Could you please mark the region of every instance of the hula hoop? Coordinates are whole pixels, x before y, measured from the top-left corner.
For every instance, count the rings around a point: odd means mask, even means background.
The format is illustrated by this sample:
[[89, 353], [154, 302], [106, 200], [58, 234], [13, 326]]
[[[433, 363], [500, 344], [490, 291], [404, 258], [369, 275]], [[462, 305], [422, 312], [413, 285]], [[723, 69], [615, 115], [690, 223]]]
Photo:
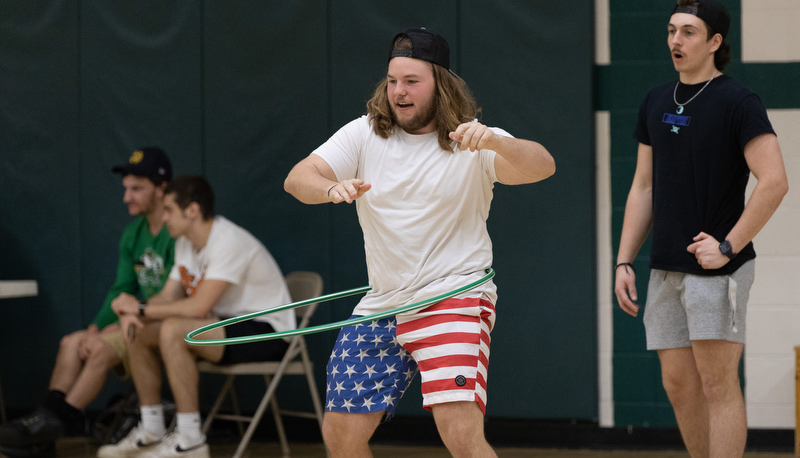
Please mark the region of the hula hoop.
[[205, 346], [239, 344], [255, 342], [315, 333], [341, 328], [346, 326], [384, 318], [425, 307], [473, 289], [491, 280], [496, 275], [492, 268], [485, 269], [486, 275], [477, 281], [443, 294], [404, 306], [394, 308], [386, 311], [331, 323], [284, 331], [264, 334], [217, 339], [201, 340], [194, 339], [199, 334], [236, 323], [249, 320], [264, 315], [295, 308], [319, 302], [324, 302], [370, 291], [371, 287], [367, 286], [330, 294], [282, 305], [277, 307], [232, 318], [198, 328], [188, 333], [183, 340], [192, 345]]

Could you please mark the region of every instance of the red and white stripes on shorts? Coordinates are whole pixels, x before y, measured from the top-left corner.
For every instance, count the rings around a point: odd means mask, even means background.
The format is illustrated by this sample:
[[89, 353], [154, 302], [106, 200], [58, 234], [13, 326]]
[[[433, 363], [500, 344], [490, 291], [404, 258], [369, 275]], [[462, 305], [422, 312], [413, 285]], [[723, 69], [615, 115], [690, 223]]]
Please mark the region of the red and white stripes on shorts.
[[435, 404], [460, 401], [476, 401], [485, 415], [487, 396], [487, 374], [490, 349], [490, 335], [495, 319], [495, 308], [491, 302], [478, 298], [446, 299], [412, 315], [398, 315], [397, 340], [412, 356], [419, 366], [422, 385], [423, 407], [429, 410]]

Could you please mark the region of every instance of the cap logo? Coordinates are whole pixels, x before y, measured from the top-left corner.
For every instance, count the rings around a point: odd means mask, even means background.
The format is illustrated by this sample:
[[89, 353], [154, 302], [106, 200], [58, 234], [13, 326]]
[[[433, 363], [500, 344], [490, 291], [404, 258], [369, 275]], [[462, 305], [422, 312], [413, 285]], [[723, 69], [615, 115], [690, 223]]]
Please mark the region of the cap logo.
[[143, 151], [139, 150], [133, 152], [129, 159], [129, 163], [132, 164], [136, 164], [140, 163], [143, 159], [144, 155]]

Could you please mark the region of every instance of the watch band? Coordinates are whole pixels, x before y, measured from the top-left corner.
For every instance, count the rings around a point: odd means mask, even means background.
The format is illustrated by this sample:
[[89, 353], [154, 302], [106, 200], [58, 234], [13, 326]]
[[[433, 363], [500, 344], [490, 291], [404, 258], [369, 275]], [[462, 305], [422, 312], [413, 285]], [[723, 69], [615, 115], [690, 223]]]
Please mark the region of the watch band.
[[147, 305], [147, 301], [143, 301], [139, 303], [139, 316], [144, 317], [145, 313], [145, 309]]
[[724, 241], [720, 243], [719, 248], [722, 254], [731, 259], [731, 260], [735, 258], [737, 254], [733, 252], [732, 247], [729, 241], [725, 240]]

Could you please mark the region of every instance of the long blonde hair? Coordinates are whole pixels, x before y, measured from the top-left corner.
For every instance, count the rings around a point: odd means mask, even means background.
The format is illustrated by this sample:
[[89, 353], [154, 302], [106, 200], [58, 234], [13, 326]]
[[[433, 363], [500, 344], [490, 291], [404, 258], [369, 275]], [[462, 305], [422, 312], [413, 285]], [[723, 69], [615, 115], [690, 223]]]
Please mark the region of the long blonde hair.
[[[441, 148], [447, 151], [453, 151], [453, 142], [449, 137], [449, 133], [455, 130], [460, 124], [474, 120], [481, 112], [471, 91], [464, 81], [452, 72], [436, 64], [431, 64], [435, 83], [434, 101], [435, 107], [435, 120], [438, 142]], [[388, 80], [384, 79], [377, 87], [372, 97], [367, 103], [368, 117], [374, 132], [382, 138], [389, 138], [396, 124], [389, 102], [387, 92]], [[408, 49], [412, 43], [406, 38], [400, 38], [394, 45], [394, 49]]]

